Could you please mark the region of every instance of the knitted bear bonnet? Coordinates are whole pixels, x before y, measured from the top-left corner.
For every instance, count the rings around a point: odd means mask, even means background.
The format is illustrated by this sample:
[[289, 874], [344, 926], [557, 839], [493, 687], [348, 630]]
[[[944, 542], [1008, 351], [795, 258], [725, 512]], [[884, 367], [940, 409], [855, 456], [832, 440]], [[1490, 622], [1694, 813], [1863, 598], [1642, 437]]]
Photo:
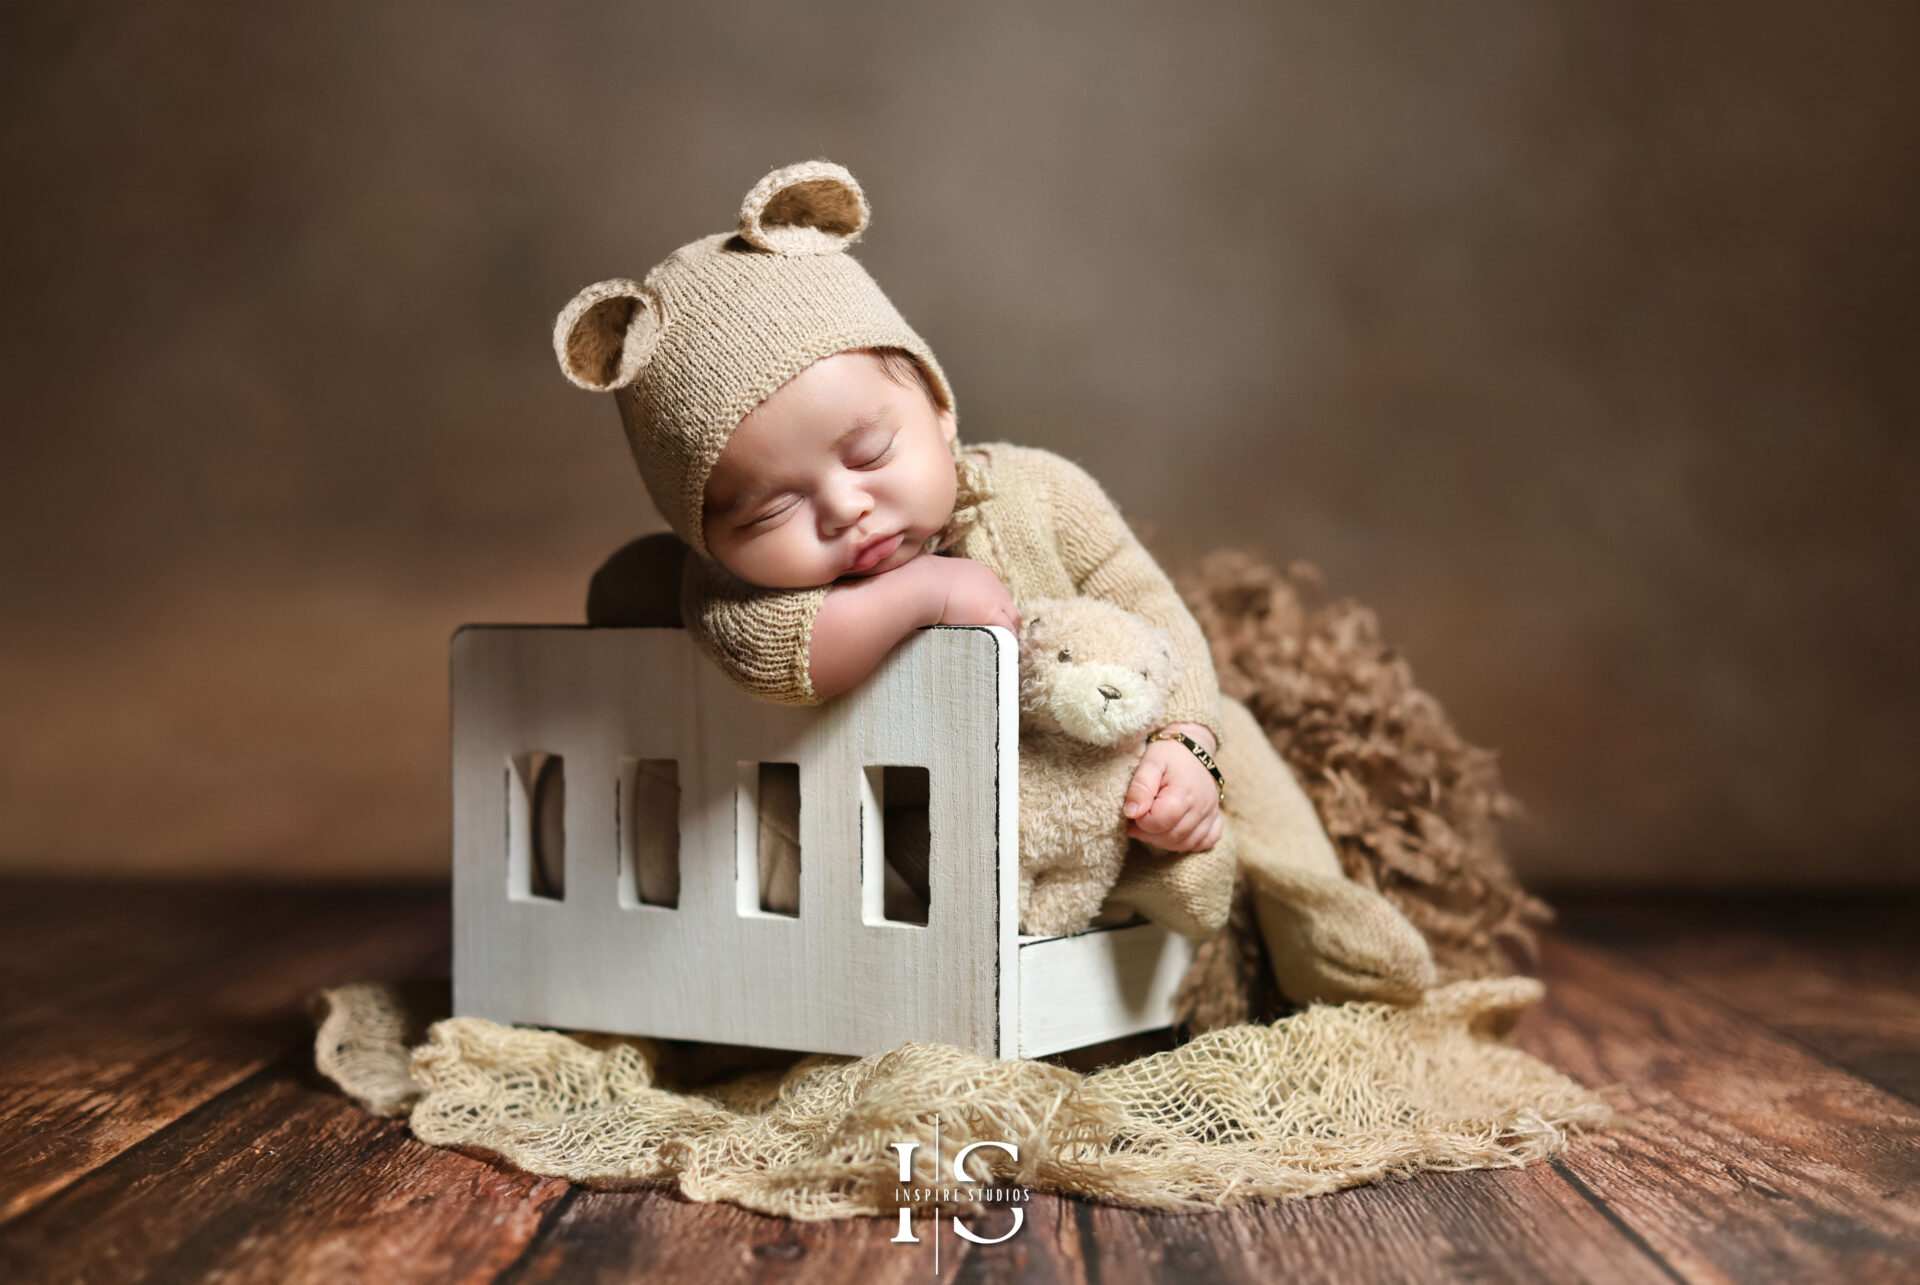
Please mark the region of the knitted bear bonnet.
[[555, 353], [566, 376], [583, 389], [615, 392], [629, 444], [649, 493], [671, 528], [700, 556], [709, 556], [703, 537], [703, 498], [710, 472], [739, 421], [783, 384], [819, 359], [848, 350], [884, 347], [902, 348], [919, 360], [944, 407], [955, 406], [944, 374], [926, 343], [908, 326], [868, 273], [846, 250], [865, 230], [871, 213], [863, 192], [848, 170], [821, 160], [775, 169], [747, 192], [736, 229], [685, 244], [638, 281], [618, 277], [586, 287], [559, 313], [554, 332]]

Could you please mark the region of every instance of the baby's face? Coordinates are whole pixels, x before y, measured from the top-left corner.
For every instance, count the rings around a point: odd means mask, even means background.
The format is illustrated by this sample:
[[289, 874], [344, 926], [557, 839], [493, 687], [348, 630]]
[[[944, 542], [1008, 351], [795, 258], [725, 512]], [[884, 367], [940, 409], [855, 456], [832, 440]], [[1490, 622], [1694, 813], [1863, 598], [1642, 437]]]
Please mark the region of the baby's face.
[[920, 387], [895, 383], [874, 354], [850, 351], [822, 359], [782, 386], [741, 421], [712, 470], [705, 490], [704, 537], [711, 555], [741, 580], [767, 588], [808, 587], [885, 572], [910, 561], [951, 516], [958, 486], [950, 445], [957, 429], [951, 412], [940, 410]]

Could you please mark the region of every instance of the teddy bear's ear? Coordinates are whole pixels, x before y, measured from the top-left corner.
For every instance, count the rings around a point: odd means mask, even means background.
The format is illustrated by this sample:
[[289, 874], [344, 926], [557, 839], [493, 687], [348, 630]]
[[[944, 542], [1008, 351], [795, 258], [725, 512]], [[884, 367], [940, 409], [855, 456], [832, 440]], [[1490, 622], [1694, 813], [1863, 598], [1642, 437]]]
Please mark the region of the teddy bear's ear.
[[653, 352], [665, 324], [656, 295], [642, 283], [626, 279], [609, 279], [584, 288], [558, 315], [554, 332], [554, 349], [563, 373], [576, 385], [590, 391], [611, 391], [636, 381]]
[[1019, 631], [1023, 641], [1042, 624], [1043, 615], [1058, 610], [1066, 599], [1041, 597], [1026, 600], [1022, 605]]
[[845, 168], [823, 160], [792, 165], [769, 173], [747, 194], [740, 212], [739, 233], [744, 240], [763, 250], [784, 255], [822, 254], [840, 251], [857, 239], [869, 223], [870, 209], [860, 186]]

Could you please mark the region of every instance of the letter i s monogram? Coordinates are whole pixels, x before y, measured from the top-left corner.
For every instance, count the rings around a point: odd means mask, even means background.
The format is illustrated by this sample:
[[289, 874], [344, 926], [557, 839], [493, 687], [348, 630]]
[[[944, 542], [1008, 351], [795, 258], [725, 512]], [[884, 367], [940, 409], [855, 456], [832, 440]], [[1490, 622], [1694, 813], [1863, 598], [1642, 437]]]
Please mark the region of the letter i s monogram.
[[[902, 1184], [910, 1184], [912, 1180], [912, 1158], [918, 1143], [909, 1142], [890, 1144], [900, 1155], [899, 1179]], [[902, 1205], [899, 1209], [899, 1233], [888, 1243], [919, 1243], [919, 1238], [913, 1234], [911, 1224], [911, 1207]]]

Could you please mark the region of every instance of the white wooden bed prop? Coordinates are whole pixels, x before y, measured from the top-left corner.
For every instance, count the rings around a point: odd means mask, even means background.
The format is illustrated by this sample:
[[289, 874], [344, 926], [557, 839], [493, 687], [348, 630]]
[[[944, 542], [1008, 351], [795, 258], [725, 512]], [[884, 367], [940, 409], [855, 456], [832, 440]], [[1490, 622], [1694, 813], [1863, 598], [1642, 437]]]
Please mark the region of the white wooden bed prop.
[[[1158, 925], [1143, 923], [1047, 939], [1018, 934], [1017, 640], [1001, 627], [933, 627], [905, 641], [862, 686], [819, 708], [782, 707], [747, 696], [698, 653], [682, 630], [468, 625], [452, 638], [454, 1011], [504, 1022], [855, 1055], [885, 1051], [906, 1040], [939, 1041], [995, 1057], [1038, 1056], [1170, 1024], [1172, 995], [1193, 946]], [[924, 926], [885, 919], [881, 766], [924, 767], [929, 791], [929, 899]], [[798, 915], [760, 908], [757, 799], [761, 763], [798, 765], [800, 858]], [[539, 755], [558, 756], [565, 803], [544, 816], [528, 786]], [[564, 867], [537, 881], [534, 855], [562, 845]], [[670, 897], [677, 826], [678, 904]]]

